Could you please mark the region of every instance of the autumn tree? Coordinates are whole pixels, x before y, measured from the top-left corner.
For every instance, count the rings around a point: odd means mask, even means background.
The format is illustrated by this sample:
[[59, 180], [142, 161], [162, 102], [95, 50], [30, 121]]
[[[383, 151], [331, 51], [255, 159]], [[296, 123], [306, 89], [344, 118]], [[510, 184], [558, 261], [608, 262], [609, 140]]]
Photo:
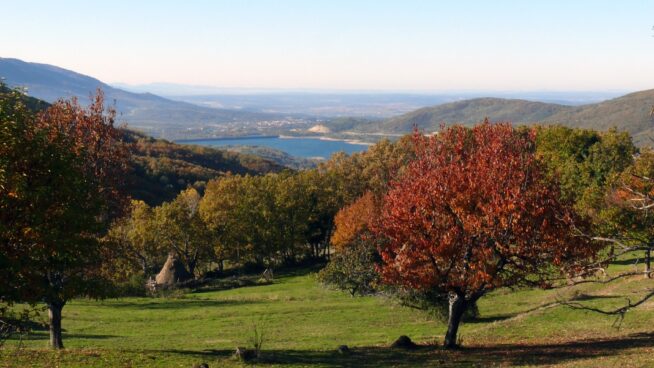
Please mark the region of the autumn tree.
[[214, 253], [221, 267], [226, 259], [239, 264], [246, 251], [247, 243], [246, 232], [248, 213], [248, 205], [241, 200], [245, 194], [245, 187], [243, 183], [243, 176], [227, 175], [218, 179], [209, 181], [199, 207], [200, 214], [208, 229], [211, 234]]
[[353, 203], [341, 209], [336, 215], [334, 220], [335, 224], [335, 229], [330, 241], [337, 251], [346, 247], [350, 244], [365, 231], [367, 230], [369, 225], [377, 215], [379, 210], [379, 204], [372, 192], [368, 192]]
[[2, 280], [10, 280], [9, 293], [3, 285], [1, 298], [24, 302], [43, 302], [47, 305], [50, 325], [50, 345], [55, 348], [63, 348], [61, 329], [61, 315], [63, 307], [70, 298], [81, 295], [101, 296], [103, 291], [100, 270], [103, 259], [103, 243], [98, 241], [112, 219], [121, 214], [127, 202], [121, 191], [126, 173], [128, 153], [114, 124], [115, 112], [104, 110], [103, 95], [99, 91], [88, 108], [83, 108], [74, 100], [57, 102], [34, 118], [29, 116], [12, 97], [0, 99], [2, 131], [9, 136], [2, 137], [0, 199], [1, 241], [3, 272], [13, 273]]
[[200, 215], [199, 208], [201, 198], [196, 189], [189, 188], [178, 195], [173, 201], [165, 203], [153, 210], [153, 224], [151, 229], [155, 234], [156, 240], [164, 247], [175, 253], [190, 275], [196, 276], [196, 270], [199, 263], [211, 257], [211, 240], [206, 225]]
[[370, 224], [378, 217], [379, 207], [378, 200], [372, 192], [368, 192], [352, 204], [341, 209], [335, 216], [335, 229], [330, 241], [335, 251], [326, 267], [321, 270], [318, 276], [321, 282], [334, 288], [348, 291], [352, 295], [365, 295], [375, 293], [380, 280], [376, 268], [380, 260], [375, 240], [369, 233]]
[[115, 255], [111, 257], [114, 261], [110, 267], [113, 280], [120, 277], [124, 280], [136, 272], [141, 274], [144, 278], [152, 275], [158, 271], [157, 267], [163, 264], [167, 253], [158, 239], [154, 221], [154, 214], [152, 208], [142, 201], [132, 199], [128, 215], [114, 221], [104, 240], [110, 243], [111, 248]]
[[491, 124], [486, 122], [471, 129], [456, 126], [445, 129], [436, 136], [430, 137], [414, 134], [417, 159], [410, 164], [401, 178], [392, 184], [384, 200], [380, 218], [372, 230], [384, 242], [380, 249], [383, 262], [380, 271], [384, 282], [420, 291], [432, 290], [447, 294], [449, 299], [448, 327], [443, 344], [449, 348], [455, 347], [460, 320], [467, 308], [486, 293], [501, 286], [531, 285], [546, 286], [548, 277], [553, 270], [564, 272], [574, 270], [597, 252], [595, 246], [585, 238], [574, 238], [571, 231], [575, 216], [570, 205], [562, 201], [557, 185], [547, 179], [542, 165], [535, 156], [535, 131], [516, 132], [509, 124]]
[[339, 187], [339, 180], [337, 176], [332, 173], [319, 170], [311, 170], [298, 173], [297, 176], [299, 183], [304, 190], [302, 191], [304, 198], [299, 200], [303, 207], [307, 217], [303, 220], [307, 223], [303, 235], [305, 243], [308, 247], [305, 256], [312, 258], [324, 258], [329, 257], [330, 251], [330, 239], [334, 226], [334, 217], [344, 203], [342, 193]]

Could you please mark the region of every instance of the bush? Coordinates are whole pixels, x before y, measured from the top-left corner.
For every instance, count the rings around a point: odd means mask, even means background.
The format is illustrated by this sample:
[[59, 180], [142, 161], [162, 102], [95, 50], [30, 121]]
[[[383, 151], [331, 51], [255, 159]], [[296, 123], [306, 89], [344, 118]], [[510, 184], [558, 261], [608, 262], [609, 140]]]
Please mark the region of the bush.
[[146, 280], [143, 275], [137, 274], [133, 274], [127, 281], [118, 283], [115, 285], [114, 292], [114, 296], [119, 297], [139, 297], [146, 296]]
[[1, 349], [7, 340], [17, 336], [20, 342], [18, 346], [21, 347], [23, 339], [34, 330], [43, 330], [47, 327], [43, 323], [38, 321], [40, 318], [40, 310], [33, 306], [22, 308], [14, 308], [10, 305], [0, 301], [0, 347]]
[[[334, 254], [330, 262], [318, 273], [318, 280], [325, 285], [340, 290], [348, 291], [352, 296], [359, 295], [369, 295], [377, 293], [382, 293], [396, 300], [402, 305], [425, 311], [432, 317], [441, 321], [448, 320], [449, 302], [447, 293], [430, 290], [419, 291], [397, 286], [383, 285], [375, 266], [381, 261], [376, 244], [365, 236], [359, 236], [352, 242], [342, 247], [341, 251]], [[474, 320], [479, 314], [476, 302], [469, 306], [463, 317], [463, 321]]]
[[359, 237], [350, 244], [343, 247], [341, 251], [333, 255], [331, 260], [328, 264], [318, 275], [319, 281], [324, 284], [340, 290], [346, 290], [352, 295], [368, 295], [376, 292], [379, 284], [379, 276], [376, 271], [376, 265], [380, 260], [376, 247], [374, 243], [363, 238]]

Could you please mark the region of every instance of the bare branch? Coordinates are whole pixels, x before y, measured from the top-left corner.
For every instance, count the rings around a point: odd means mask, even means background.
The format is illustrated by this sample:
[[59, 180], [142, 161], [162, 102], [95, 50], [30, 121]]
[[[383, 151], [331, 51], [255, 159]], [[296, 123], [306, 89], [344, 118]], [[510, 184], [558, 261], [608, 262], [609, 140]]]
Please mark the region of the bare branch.
[[572, 301], [559, 300], [559, 303], [566, 306], [576, 310], [585, 310], [595, 312], [606, 315], [615, 315], [623, 317], [628, 311], [644, 303], [651, 298], [654, 297], [654, 290], [650, 290], [649, 293], [644, 296], [636, 302], [632, 302], [631, 299], [627, 298], [627, 304], [621, 307], [611, 310], [606, 310], [598, 308], [587, 306], [581, 303]]

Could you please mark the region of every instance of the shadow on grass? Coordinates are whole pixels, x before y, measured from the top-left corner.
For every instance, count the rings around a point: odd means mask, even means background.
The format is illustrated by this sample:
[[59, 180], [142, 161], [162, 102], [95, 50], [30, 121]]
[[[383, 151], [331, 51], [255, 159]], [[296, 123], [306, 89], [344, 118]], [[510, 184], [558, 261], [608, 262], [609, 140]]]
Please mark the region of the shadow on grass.
[[320, 271], [325, 265], [325, 263], [315, 263], [308, 265], [287, 266], [274, 271], [274, 281], [268, 283], [262, 282], [262, 272], [246, 274], [238, 276], [235, 275], [227, 277], [219, 278], [205, 282], [207, 283], [190, 290], [191, 294], [199, 294], [226, 290], [265, 286], [279, 283], [283, 283], [286, 279], [295, 277], [308, 275]]
[[624, 296], [616, 295], [596, 295], [584, 294], [580, 294], [570, 299], [576, 301], [583, 301], [596, 300], [617, 299], [622, 299], [626, 298]]
[[188, 308], [197, 308], [218, 307], [236, 305], [243, 305], [257, 303], [259, 301], [247, 300], [224, 300], [202, 299], [181, 298], [177, 299], [152, 299], [152, 301], [146, 302], [115, 302], [107, 303], [106, 306], [120, 308], [142, 309], [157, 310]]
[[503, 321], [514, 317], [518, 314], [505, 314], [501, 315], [485, 316], [480, 316], [463, 321], [465, 322], [463, 323], [467, 324], [489, 323]]
[[[385, 347], [363, 347], [353, 348], [349, 354], [340, 354], [335, 351], [285, 350], [265, 350], [262, 357], [257, 363], [263, 365], [289, 364], [310, 366], [315, 365], [330, 367], [362, 367], [366, 368], [391, 366], [398, 367], [432, 366], [453, 367], [486, 366], [490, 364], [503, 366], [524, 365], [549, 365], [570, 362], [583, 359], [608, 357], [620, 354], [623, 350], [643, 347], [650, 348], [654, 347], [654, 333], [642, 333], [611, 339], [597, 339], [555, 344], [514, 344], [466, 347], [455, 350], [445, 350], [439, 347], [423, 345], [413, 350], [402, 350]], [[228, 350], [210, 350], [200, 351], [178, 350], [166, 350], [167, 353], [187, 355], [199, 358], [229, 358], [234, 351]]]
[[466, 324], [484, 323], [491, 322], [495, 322], [507, 320], [516, 317], [520, 315], [525, 315], [537, 311], [546, 309], [555, 306], [559, 305], [560, 302], [554, 301], [548, 303], [542, 304], [523, 311], [511, 314], [504, 314], [488, 316], [479, 316], [465, 321]]
[[274, 283], [260, 283], [255, 279], [251, 279], [247, 282], [239, 281], [238, 279], [232, 280], [225, 279], [227, 280], [219, 280], [215, 282], [203, 286], [199, 288], [194, 289], [189, 292], [191, 294], [198, 294], [221, 291], [254, 287], [257, 287], [271, 285]]
[[324, 262], [318, 262], [313, 264], [307, 265], [303, 265], [293, 266], [281, 269], [275, 272], [275, 278], [281, 278], [291, 277], [304, 276], [313, 273], [319, 272], [327, 264]]
[[[91, 334], [82, 334], [76, 333], [70, 334], [63, 331], [63, 337], [64, 341], [67, 339], [107, 339], [120, 337], [115, 335]], [[46, 332], [33, 332], [22, 337], [17, 336], [13, 336], [9, 339], [14, 340], [32, 341], [45, 340], [49, 340], [49, 334], [46, 330]]]
[[644, 253], [642, 257], [639, 257], [639, 256], [628, 258], [615, 260], [611, 261], [610, 265], [617, 265], [630, 266], [637, 265], [641, 266], [644, 265], [645, 258], [644, 257]]

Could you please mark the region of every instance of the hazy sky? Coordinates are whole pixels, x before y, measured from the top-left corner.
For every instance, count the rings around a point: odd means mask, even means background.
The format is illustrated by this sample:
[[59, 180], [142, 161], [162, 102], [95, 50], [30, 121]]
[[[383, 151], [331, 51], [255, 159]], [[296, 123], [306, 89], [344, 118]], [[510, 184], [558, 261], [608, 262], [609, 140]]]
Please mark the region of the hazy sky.
[[166, 82], [224, 87], [389, 90], [630, 90], [654, 88], [654, 1], [544, 0], [503, 1], [499, 0], [461, 1], [386, 1], [326, 0], [284, 1], [206, 0], [163, 1], [159, 0], [63, 1], [0, 0], [0, 56], [53, 64], [96, 77], [106, 82], [146, 83]]

